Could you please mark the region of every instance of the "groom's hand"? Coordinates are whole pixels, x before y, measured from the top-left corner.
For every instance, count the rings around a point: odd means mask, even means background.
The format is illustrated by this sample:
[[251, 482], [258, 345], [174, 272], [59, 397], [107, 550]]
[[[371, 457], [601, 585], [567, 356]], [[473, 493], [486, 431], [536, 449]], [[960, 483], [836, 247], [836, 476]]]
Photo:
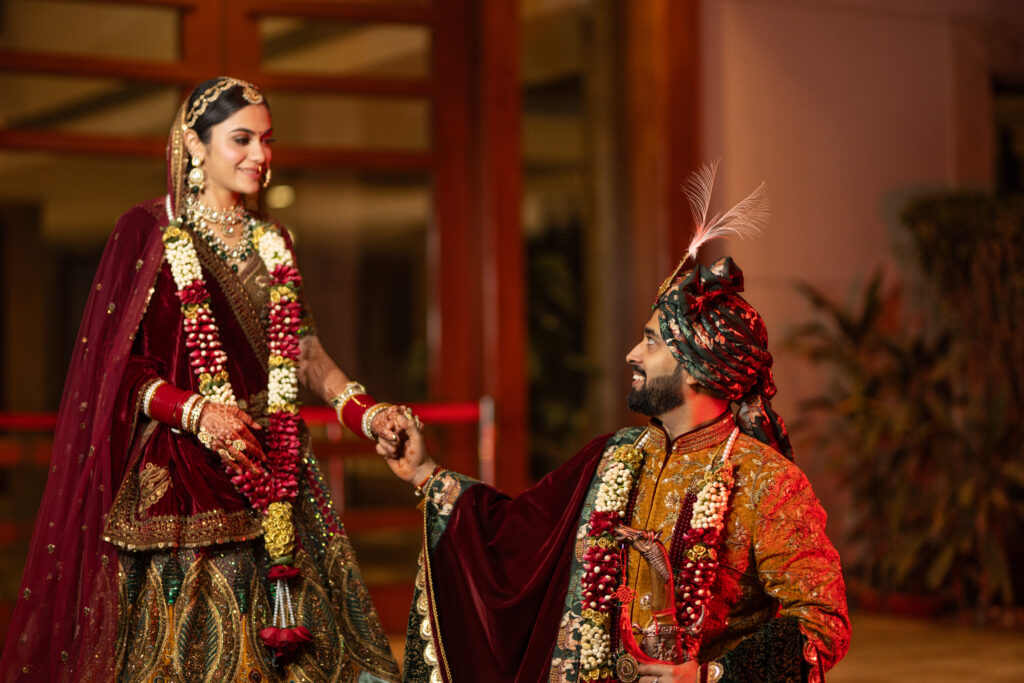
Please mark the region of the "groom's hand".
[[418, 420], [411, 413], [403, 412], [397, 415], [392, 426], [392, 438], [382, 438], [378, 440], [376, 450], [385, 460], [397, 477], [415, 486], [427, 479], [433, 471], [436, 464], [427, 452], [425, 443]]

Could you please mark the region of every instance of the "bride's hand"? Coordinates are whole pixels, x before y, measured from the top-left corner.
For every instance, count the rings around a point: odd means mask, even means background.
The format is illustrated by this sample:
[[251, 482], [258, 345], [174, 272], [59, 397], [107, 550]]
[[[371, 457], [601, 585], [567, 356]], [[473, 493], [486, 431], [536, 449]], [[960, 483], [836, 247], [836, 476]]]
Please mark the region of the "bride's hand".
[[377, 441], [397, 442], [400, 429], [398, 426], [397, 419], [400, 415], [412, 416], [418, 423], [418, 418], [413, 417], [411, 411], [407, 406], [389, 405], [387, 408], [377, 413], [373, 418], [370, 425], [371, 432], [376, 437]]
[[427, 452], [419, 421], [411, 412], [403, 408], [394, 419], [395, 439], [379, 438], [376, 451], [383, 457], [396, 476], [414, 486], [428, 478], [435, 468], [436, 464]]
[[259, 461], [262, 454], [261, 446], [251, 431], [262, 429], [248, 414], [234, 406], [226, 405], [210, 402], [204, 406], [199, 419], [199, 428], [196, 437], [206, 448], [218, 454], [233, 473], [240, 474], [245, 470], [256, 474], [260, 472], [260, 467], [252, 461]]

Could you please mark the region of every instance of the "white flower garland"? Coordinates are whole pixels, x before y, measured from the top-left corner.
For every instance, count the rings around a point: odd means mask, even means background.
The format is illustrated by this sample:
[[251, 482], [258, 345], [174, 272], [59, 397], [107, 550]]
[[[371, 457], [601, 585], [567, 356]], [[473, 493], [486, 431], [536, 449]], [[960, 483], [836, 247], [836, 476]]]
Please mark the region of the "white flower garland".
[[601, 512], [615, 512], [621, 517], [625, 514], [625, 510], [633, 483], [633, 475], [624, 462], [614, 461], [602, 475], [602, 482], [599, 487], [595, 502], [595, 510]]
[[[216, 403], [236, 405], [236, 398], [225, 369], [227, 354], [221, 347], [218, 330], [207, 300], [194, 305], [185, 313], [185, 333], [195, 336], [199, 343], [203, 364], [193, 363], [195, 371], [200, 380], [200, 393]], [[165, 253], [175, 283], [179, 291], [205, 286], [198, 255], [190, 235], [175, 224], [164, 230]], [[280, 343], [280, 339], [270, 339], [272, 357], [268, 383], [268, 401], [271, 407], [294, 406], [298, 392], [298, 381], [296, 364], [292, 360], [274, 352]], [[257, 250], [268, 272], [272, 274], [279, 265], [294, 267], [294, 260], [283, 238], [276, 229], [260, 226], [254, 230], [253, 235]], [[275, 291], [285, 303], [293, 298], [281, 296], [283, 287], [276, 287]]]
[[[601, 475], [601, 479], [595, 499], [595, 507], [590, 519], [583, 564], [584, 568], [580, 652], [580, 681], [610, 680], [612, 672], [612, 659], [610, 621], [610, 609], [613, 604], [613, 595], [618, 583], [620, 544], [613, 539], [609, 526], [621, 522], [624, 517], [635, 478], [643, 457], [637, 445], [630, 444], [617, 447], [613, 453], [611, 462]], [[603, 525], [604, 532], [594, 533], [595, 523]]]
[[[595, 534], [595, 526], [624, 518], [633, 484], [643, 458], [639, 444], [616, 447], [612, 455], [612, 461], [602, 474], [588, 528], [584, 562], [580, 655], [580, 681], [615, 681], [611, 635], [610, 610], [616, 587], [607, 577], [617, 578], [625, 587], [619, 564], [620, 542], [614, 540], [609, 529]], [[713, 462], [708, 465], [704, 485], [698, 493], [692, 510], [687, 541], [692, 537], [708, 545], [700, 545], [700, 552], [690, 549], [682, 577], [689, 584], [682, 586], [684, 600], [694, 602], [685, 606], [685, 612], [680, 617], [680, 626], [695, 625], [699, 631], [705, 610], [701, 606], [708, 599], [717, 569], [717, 553], [734, 479], [730, 456], [739, 430], [734, 428], [724, 448], [719, 467], [712, 472]], [[700, 641], [699, 635], [684, 639], [684, 648], [691, 659], [696, 656]]]

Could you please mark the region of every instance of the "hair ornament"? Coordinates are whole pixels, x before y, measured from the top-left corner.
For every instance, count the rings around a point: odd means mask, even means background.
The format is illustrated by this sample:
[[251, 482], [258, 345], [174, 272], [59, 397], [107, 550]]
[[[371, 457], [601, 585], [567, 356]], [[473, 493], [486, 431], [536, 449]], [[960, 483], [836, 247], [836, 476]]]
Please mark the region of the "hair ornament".
[[227, 90], [236, 86], [241, 87], [243, 98], [250, 104], [259, 104], [264, 102], [263, 94], [252, 84], [232, 77], [221, 77], [217, 83], [209, 88], [197, 98], [189, 109], [184, 121], [184, 128], [192, 128], [198, 119], [207, 109], [214, 102]]

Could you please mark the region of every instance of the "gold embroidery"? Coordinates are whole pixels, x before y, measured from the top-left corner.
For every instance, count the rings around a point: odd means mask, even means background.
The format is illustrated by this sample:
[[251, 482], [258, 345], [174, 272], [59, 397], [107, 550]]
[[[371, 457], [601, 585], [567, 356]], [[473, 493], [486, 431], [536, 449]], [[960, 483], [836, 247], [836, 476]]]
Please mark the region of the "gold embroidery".
[[[363, 670], [378, 676], [373, 680], [398, 681], [399, 674], [375, 614], [364, 611], [358, 595], [366, 590], [350, 562], [352, 549], [334, 543], [322, 563], [304, 551], [296, 553], [296, 565], [302, 572], [302, 578], [291, 583], [297, 621], [310, 629], [313, 640], [292, 659], [284, 671], [274, 669], [269, 651], [259, 638], [259, 632], [270, 620], [270, 602], [266, 584], [261, 577], [266, 559], [260, 543], [227, 544], [214, 551], [178, 550], [176, 557], [185, 575], [171, 613], [161, 582], [162, 569], [172, 556], [168, 551], [142, 554], [121, 553], [118, 577], [119, 614], [117, 662], [125, 680], [151, 680], [160, 675], [166, 680], [225, 681], [237, 682], [290, 680], [314, 682], [358, 680]], [[372, 624], [377, 624], [380, 638], [371, 646], [376, 655], [367, 659], [365, 633]]]
[[[265, 332], [259, 311], [265, 307], [267, 296], [265, 288], [256, 287], [256, 291], [246, 287], [244, 283], [260, 273], [266, 274], [266, 269], [262, 259], [256, 258], [249, 261], [250, 265], [237, 275], [231, 271], [227, 263], [213, 252], [204, 240], [195, 238], [194, 242], [201, 265], [211, 274], [227, 300], [253, 351], [263, 367], [267, 367], [269, 352]], [[260, 300], [254, 301], [253, 294], [257, 294]]]
[[[802, 630], [819, 654], [830, 662], [848, 648], [848, 631], [826, 627], [829, 618], [847, 622], [844, 591], [838, 557], [824, 533], [824, 515], [802, 473], [790, 462], [756, 440], [741, 435], [733, 451], [736, 482], [730, 504], [724, 543], [719, 553], [720, 571], [704, 631], [704, 642], [699, 659], [714, 660], [776, 614], [800, 616]], [[648, 429], [654, 438], [644, 447], [649, 457], [639, 483], [631, 525], [662, 532], [662, 538], [671, 538], [680, 511], [659, 492], [668, 489], [694, 493], [703, 482], [705, 467], [717, 456], [717, 448], [707, 447], [680, 453], [677, 447], [668, 455], [660, 429]], [[642, 593], [650, 582], [649, 571], [630, 552], [628, 585]], [[633, 604], [632, 621], [645, 624], [650, 611], [638, 601]], [[708, 434], [694, 432], [691, 443], [707, 444]], [[694, 557], [710, 549], [697, 546], [690, 551]], [[705, 428], [718, 432], [718, 424]], [[801, 551], [815, 547], [815, 554]]]
[[139, 474], [139, 481], [140, 491], [137, 511], [141, 514], [161, 499], [171, 485], [171, 479], [168, 470], [153, 463], [147, 463]]
[[[671, 449], [674, 454], [688, 453], [712, 447], [726, 440], [736, 425], [730, 412], [726, 412], [714, 423], [679, 436], [671, 443]], [[664, 451], [668, 449], [666, 434], [663, 429], [659, 428], [652, 423], [645, 431], [638, 442], [642, 441], [644, 450]]]
[[136, 470], [127, 475], [116, 496], [105, 523], [103, 536], [104, 540], [127, 550], [149, 550], [174, 547], [181, 548], [192, 548], [253, 539], [263, 535], [259, 513], [248, 508], [232, 512], [219, 509], [193, 515], [161, 515], [140, 518], [140, 473]]
[[[447, 680], [452, 680], [442, 637], [438, 629], [430, 629], [430, 633], [423, 635], [421, 626], [421, 634], [435, 649], [434, 656], [438, 661], [431, 671], [431, 681], [433, 681], [436, 674], [437, 679], [442, 679], [441, 672], [442, 667], [447, 676]], [[424, 584], [428, 593], [428, 602], [432, 610], [424, 622], [428, 624], [432, 621], [437, 622], [436, 597], [434, 593], [434, 582], [431, 576], [432, 570], [429, 552], [424, 551], [423, 558]], [[429, 535], [427, 531], [427, 515], [424, 515], [423, 536], [423, 549], [429, 548]]]

